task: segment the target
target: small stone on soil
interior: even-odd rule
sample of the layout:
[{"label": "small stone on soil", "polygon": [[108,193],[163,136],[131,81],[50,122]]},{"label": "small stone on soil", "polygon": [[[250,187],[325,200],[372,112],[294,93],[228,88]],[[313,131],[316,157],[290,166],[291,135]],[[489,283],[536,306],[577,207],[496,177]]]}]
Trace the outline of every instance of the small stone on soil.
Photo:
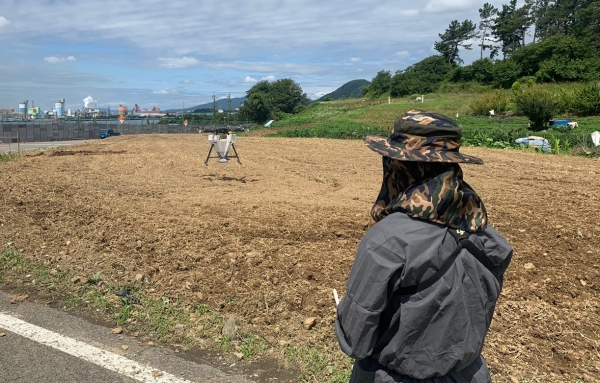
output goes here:
[{"label": "small stone on soil", "polygon": [[531,270],[535,269],[535,265],[532,263],[526,263],[524,266],[525,269],[527,270]]},{"label": "small stone on soil", "polygon": [[222,332],[223,335],[228,337],[231,338],[235,335],[238,329],[237,319],[233,316],[227,320],[227,321],[223,327]]},{"label": "small stone on soil", "polygon": [[118,328],[114,328],[110,331],[114,334],[121,334],[123,331],[124,330],[120,327],[116,327]]},{"label": "small stone on soil", "polygon": [[310,330],[311,329],[316,325],[317,321],[318,320],[314,317],[309,317],[311,318],[307,318],[304,322],[304,327],[306,330]]}]

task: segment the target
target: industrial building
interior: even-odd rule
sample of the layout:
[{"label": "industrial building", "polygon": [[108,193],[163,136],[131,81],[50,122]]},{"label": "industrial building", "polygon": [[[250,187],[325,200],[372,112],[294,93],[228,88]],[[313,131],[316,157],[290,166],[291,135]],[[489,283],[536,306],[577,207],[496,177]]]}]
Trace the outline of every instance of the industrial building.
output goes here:
[{"label": "industrial building", "polygon": [[55,104],[55,117],[60,118],[61,118],[63,117],[63,113],[65,100],[64,98],[57,102]]},{"label": "industrial building", "polygon": [[50,117],[60,118],[64,117],[64,106],[65,100],[64,98],[55,103],[55,108],[52,110],[41,110],[40,107],[34,107],[32,99],[32,106],[28,108],[29,100],[26,100],[18,104],[18,109],[16,113],[14,109],[0,109],[0,114],[2,114],[4,120],[12,119],[21,120],[35,119],[39,118]]},{"label": "industrial building", "polygon": [[[107,112],[96,107],[88,107],[88,101],[84,98],[85,107],[74,109],[65,109],[65,99],[63,98],[54,103],[52,110],[43,110],[39,107],[34,107],[32,100],[26,100],[18,104],[18,109],[0,109],[0,121],[18,121],[44,119],[69,119],[74,117],[91,118],[103,117],[104,116],[110,117],[112,114],[109,106]],[[138,104],[130,111],[126,105],[120,104],[118,108],[118,115],[122,116],[151,117],[162,117],[166,115],[159,107],[154,106],[150,108],[141,108]],[[31,101],[31,107],[28,103]]]}]

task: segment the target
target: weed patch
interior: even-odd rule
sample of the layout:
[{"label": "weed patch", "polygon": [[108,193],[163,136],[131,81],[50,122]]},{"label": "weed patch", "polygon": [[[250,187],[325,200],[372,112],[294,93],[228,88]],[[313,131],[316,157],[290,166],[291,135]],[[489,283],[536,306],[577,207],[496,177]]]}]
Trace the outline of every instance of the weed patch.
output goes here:
[{"label": "weed patch", "polygon": [[[349,381],[353,363],[352,359],[344,355],[341,363],[331,363],[331,356],[314,347],[305,347],[297,348],[289,346],[284,349],[284,355],[287,363],[299,365],[302,372],[298,379],[305,381],[316,381],[315,379],[329,383],[340,383]],[[325,377],[326,380],[321,379]]]},{"label": "weed patch", "polygon": [[4,162],[8,162],[15,161],[19,158],[18,154],[12,153],[8,153],[4,154],[0,153],[0,163]]}]

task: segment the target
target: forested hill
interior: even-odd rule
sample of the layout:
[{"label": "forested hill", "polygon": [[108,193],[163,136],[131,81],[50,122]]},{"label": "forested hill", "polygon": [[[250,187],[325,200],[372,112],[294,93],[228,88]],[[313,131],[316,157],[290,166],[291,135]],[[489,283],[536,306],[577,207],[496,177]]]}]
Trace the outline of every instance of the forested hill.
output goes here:
[{"label": "forested hill", "polygon": [[371,83],[363,78],[358,80],[353,80],[343,85],[335,91],[328,94],[324,96],[316,101],[323,101],[327,97],[333,100],[337,100],[347,98],[359,98],[363,96],[363,89]]},{"label": "forested hill", "polygon": [[[498,8],[487,2],[479,10],[479,20],[453,20],[445,31],[439,34],[439,40],[434,42],[434,48],[439,54],[428,57],[404,69],[379,71],[368,86],[366,97],[374,99],[387,96],[396,97],[425,94],[437,91],[445,83],[477,83],[484,86],[509,89],[515,84],[596,82],[600,77],[600,0],[507,0]],[[460,56],[464,51],[473,49],[477,51],[479,59],[466,66]]]},{"label": "forested hill", "polygon": [[[194,112],[198,110],[201,112],[212,112],[213,106],[213,102],[203,104],[194,106],[183,109],[185,113]],[[227,111],[229,107],[229,101],[227,98],[223,98],[216,101],[216,109]],[[240,97],[238,98],[231,98],[231,108],[234,110],[242,105],[246,99],[246,97]],[[174,113],[181,112],[181,108],[179,109],[173,109],[167,110],[164,112],[170,113]]]}]

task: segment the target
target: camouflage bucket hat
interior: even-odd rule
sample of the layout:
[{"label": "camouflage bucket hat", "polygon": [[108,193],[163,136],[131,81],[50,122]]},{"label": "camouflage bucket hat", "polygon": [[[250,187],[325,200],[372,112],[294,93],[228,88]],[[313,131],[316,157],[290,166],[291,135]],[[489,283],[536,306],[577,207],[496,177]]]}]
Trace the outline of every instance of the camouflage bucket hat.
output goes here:
[{"label": "camouflage bucket hat", "polygon": [[461,143],[462,131],[452,119],[439,114],[417,110],[411,110],[397,117],[392,131],[389,137],[373,136],[366,136],[364,140],[368,147],[381,155],[403,161],[460,163],[483,164],[483,159],[459,153]]}]

